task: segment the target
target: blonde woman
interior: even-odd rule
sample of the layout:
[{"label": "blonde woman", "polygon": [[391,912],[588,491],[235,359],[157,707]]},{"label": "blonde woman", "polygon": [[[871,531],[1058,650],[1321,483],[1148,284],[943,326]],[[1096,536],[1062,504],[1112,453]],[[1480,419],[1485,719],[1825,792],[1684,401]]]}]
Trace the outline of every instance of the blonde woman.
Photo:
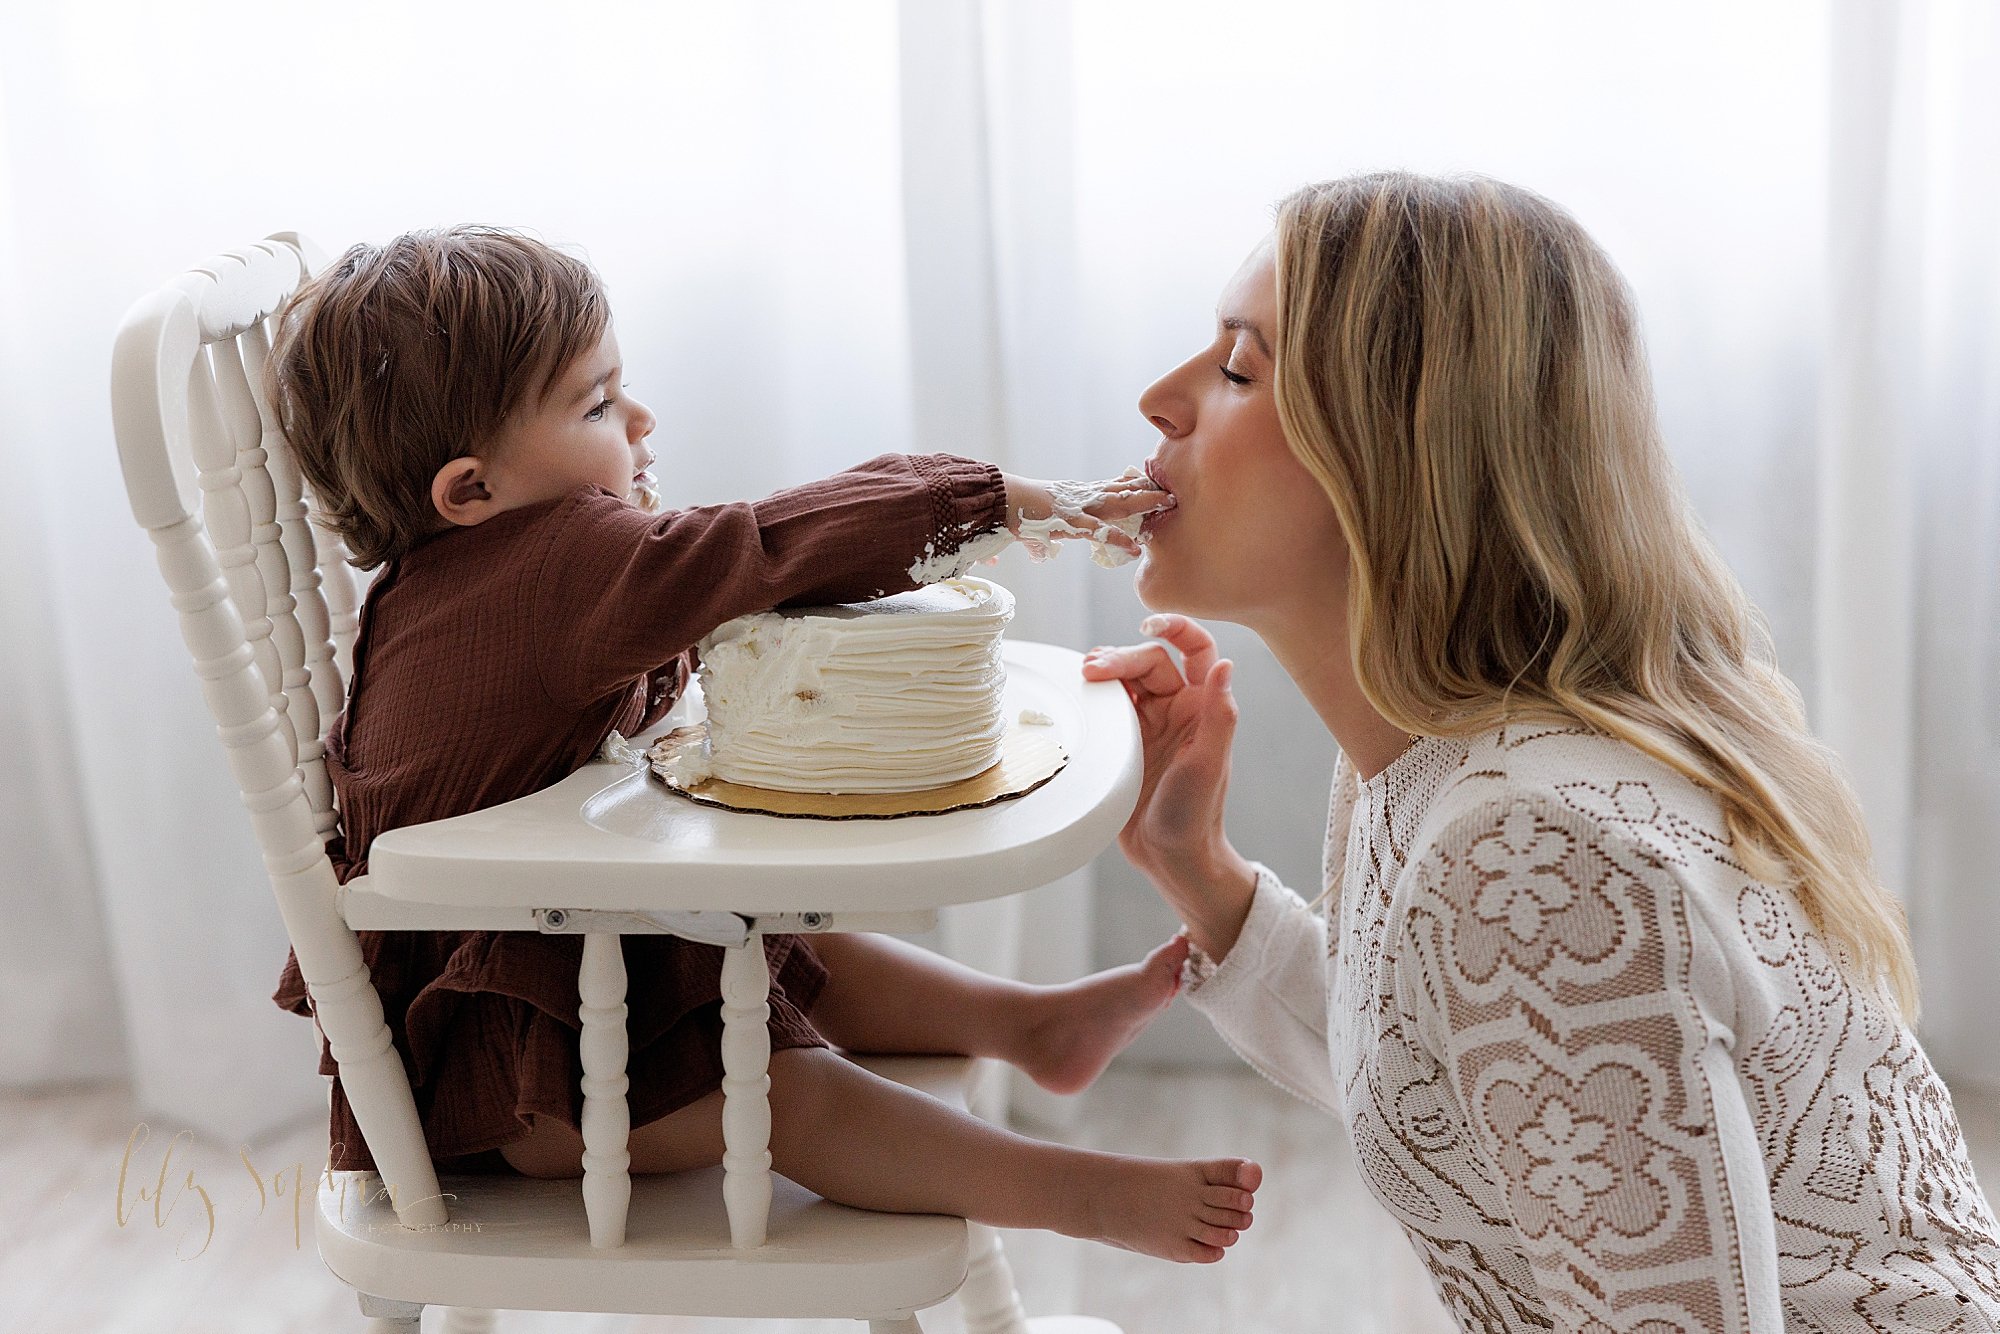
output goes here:
[{"label": "blonde woman", "polygon": [[[1632,300],[1613,266],[1566,213],[1533,193],[1492,181],[1375,174],[1302,188],[1224,292],[1212,341],[1140,400],[1162,437],[1148,468],[1179,505],[1156,517],[1138,583],[1158,643],[1093,651],[1085,674],[1124,682],[1147,745],[1143,795],[1120,843],[1186,922],[1192,999],[1244,1058],[1298,1096],[1340,1113],[1372,1191],[1405,1227],[1445,1304],[1467,1331],[2000,1330],[2000,1237],[1972,1171],[1949,1097],[1911,1032],[1917,985],[1898,906],[1875,878],[1861,814],[1836,758],[1809,734],[1797,689],[1777,669],[1764,623],[1701,531],[1659,438]],[[1308,904],[1230,846],[1222,816],[1234,714],[1229,665],[1191,615],[1227,619],[1255,630],[1303,691],[1338,745],[1322,905]]]}]

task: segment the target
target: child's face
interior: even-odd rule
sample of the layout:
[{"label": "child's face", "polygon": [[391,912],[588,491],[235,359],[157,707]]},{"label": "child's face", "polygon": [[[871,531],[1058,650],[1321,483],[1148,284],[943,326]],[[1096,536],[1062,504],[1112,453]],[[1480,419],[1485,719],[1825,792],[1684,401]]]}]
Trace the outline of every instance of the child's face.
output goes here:
[{"label": "child's face", "polygon": [[622,355],[609,325],[597,346],[557,373],[551,390],[540,405],[524,405],[509,416],[484,457],[484,481],[498,512],[556,498],[582,485],[598,485],[622,497],[632,497],[654,456],[645,440],[658,423],[645,405],[622,391]]}]

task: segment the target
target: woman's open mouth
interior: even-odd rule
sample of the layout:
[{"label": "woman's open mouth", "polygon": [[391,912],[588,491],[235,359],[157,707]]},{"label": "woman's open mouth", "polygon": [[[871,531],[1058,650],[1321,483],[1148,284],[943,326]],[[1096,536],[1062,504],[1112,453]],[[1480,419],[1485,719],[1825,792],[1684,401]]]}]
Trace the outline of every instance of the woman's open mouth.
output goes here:
[{"label": "woman's open mouth", "polygon": [[1140,532],[1143,537],[1149,537],[1159,525],[1172,516],[1178,508],[1178,496],[1162,475],[1157,459],[1149,457],[1142,465],[1144,473],[1153,485],[1175,500],[1173,505],[1147,513],[1141,523]]}]

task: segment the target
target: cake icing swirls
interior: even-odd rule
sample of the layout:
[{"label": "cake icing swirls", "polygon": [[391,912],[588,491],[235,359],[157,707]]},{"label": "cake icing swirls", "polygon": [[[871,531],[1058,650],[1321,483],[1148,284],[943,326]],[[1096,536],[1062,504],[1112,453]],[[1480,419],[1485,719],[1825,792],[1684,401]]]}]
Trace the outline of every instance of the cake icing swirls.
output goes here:
[{"label": "cake icing swirls", "polygon": [[963,577],[866,603],[756,613],[724,624],[699,644],[702,688],[708,711],[707,762],[715,776],[733,783],[782,791],[836,793],[905,792],[939,787],[977,774],[994,764],[1003,732],[1001,635],[1014,610],[1011,593],[990,581]]}]

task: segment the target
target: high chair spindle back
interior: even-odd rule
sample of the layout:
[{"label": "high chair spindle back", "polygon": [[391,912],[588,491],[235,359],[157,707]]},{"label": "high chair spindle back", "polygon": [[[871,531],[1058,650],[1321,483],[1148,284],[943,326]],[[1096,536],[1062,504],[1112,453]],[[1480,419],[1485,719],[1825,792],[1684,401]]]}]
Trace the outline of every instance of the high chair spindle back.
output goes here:
[{"label": "high chair spindle back", "polygon": [[120,328],[113,363],[113,426],[132,512],[153,541],[235,780],[248,808],[282,916],[349,1098],[402,1223],[439,1224],[447,1219],[408,1083],[354,934],[337,910],[337,881],[324,847],[337,818],[320,735],[343,702],[357,616],[357,583],[338,537],[310,520],[305,487],[262,389],[272,318],[321,260],[314,248],[292,232],[211,259],[133,305]]}]

